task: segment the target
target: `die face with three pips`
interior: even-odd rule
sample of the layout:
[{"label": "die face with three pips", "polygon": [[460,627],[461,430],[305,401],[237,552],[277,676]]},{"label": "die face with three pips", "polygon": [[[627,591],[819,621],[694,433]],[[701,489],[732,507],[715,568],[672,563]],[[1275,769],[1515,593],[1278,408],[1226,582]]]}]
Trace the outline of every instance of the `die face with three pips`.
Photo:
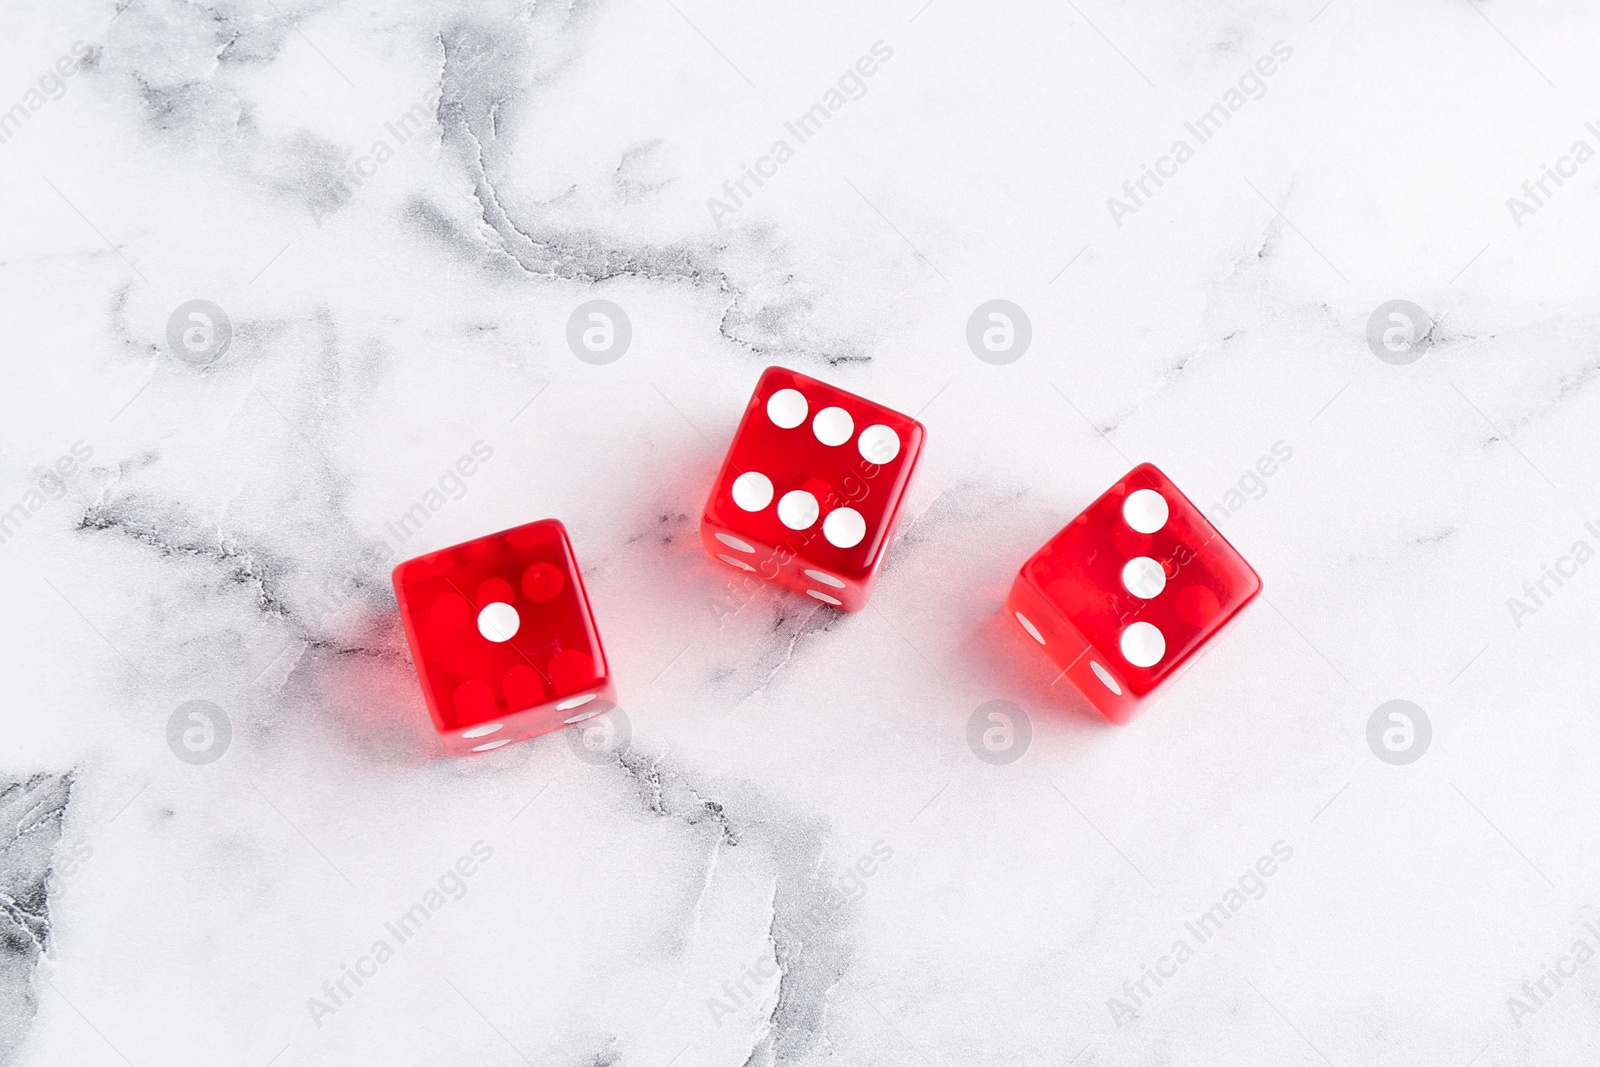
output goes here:
[{"label": "die face with three pips", "polygon": [[849,612],[864,608],[890,540],[926,435],[925,427],[915,419],[841,389],[784,368],[770,367],[762,374],[728,450],[701,518],[701,537],[709,555],[749,575]]},{"label": "die face with three pips", "polygon": [[610,671],[566,528],[557,520],[543,520],[479,538],[406,561],[394,569],[393,582],[403,624],[434,725],[447,750],[456,755],[493,750],[512,741],[536,736],[605,711],[615,702]]},{"label": "die face with three pips", "polygon": [[1147,463],[1134,468],[1023,564],[1006,603],[1007,611],[1095,708],[1113,723],[1126,723],[1141,705],[1175,677],[1260,592],[1261,582],[1255,571],[1159,469]]}]

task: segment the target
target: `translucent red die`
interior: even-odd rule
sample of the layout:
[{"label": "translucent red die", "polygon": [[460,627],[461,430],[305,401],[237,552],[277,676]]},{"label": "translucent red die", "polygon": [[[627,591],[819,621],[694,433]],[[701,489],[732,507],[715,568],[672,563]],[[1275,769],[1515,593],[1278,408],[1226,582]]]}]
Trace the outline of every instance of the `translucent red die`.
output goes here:
[{"label": "translucent red die", "polygon": [[1176,676],[1261,591],[1257,573],[1159,469],[1147,463],[1134,468],[1022,565],[1005,607],[1031,641],[1037,642],[1084,697],[1112,723],[1127,723],[1142,704]]},{"label": "translucent red die", "polygon": [[925,427],[914,418],[794,371],[772,366],[763,372],[737,430],[703,513],[700,534],[709,554],[751,576],[850,612],[863,608],[892,538],[893,530],[925,438]]},{"label": "translucent red die", "polygon": [[615,698],[606,658],[567,532],[559,520],[541,520],[405,561],[393,570],[393,583],[407,639],[433,722],[448,752],[458,755],[487,751],[588,718],[611,707]]}]

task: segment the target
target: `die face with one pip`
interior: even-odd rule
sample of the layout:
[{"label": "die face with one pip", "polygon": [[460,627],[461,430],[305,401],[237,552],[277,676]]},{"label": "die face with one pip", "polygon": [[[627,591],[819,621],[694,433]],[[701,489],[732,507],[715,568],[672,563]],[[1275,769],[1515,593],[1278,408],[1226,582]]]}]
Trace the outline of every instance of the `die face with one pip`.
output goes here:
[{"label": "die face with one pip", "polygon": [[864,607],[887,548],[912,474],[923,447],[926,429],[915,419],[797,372],[771,366],[763,372],[733,439],[702,516],[701,537],[710,555],[753,576],[850,612]]},{"label": "die face with one pip", "polygon": [[556,520],[541,520],[405,561],[394,569],[393,582],[406,635],[433,721],[447,750],[456,755],[492,750],[510,742],[542,734],[608,709],[614,700],[610,674],[583,582],[564,526]]},{"label": "die face with one pip", "polygon": [[1144,701],[1170,680],[1260,592],[1261,582],[1256,572],[1158,468],[1148,463],[1136,467],[1063,529],[1023,565],[1007,600],[1007,610],[1032,641],[1037,642],[1088,701],[1113,723],[1126,723]]}]

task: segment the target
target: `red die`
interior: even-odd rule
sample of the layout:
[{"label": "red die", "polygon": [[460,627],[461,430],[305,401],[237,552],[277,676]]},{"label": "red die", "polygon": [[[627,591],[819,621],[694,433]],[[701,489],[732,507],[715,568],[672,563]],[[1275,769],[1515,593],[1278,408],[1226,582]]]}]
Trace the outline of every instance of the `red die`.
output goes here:
[{"label": "red die", "polygon": [[1111,722],[1125,724],[1146,699],[1182,671],[1182,667],[1259,593],[1262,584],[1256,572],[1158,468],[1148,463],[1136,467],[1040,549],[1021,569],[1009,595],[1007,609],[1033,641],[1038,642],[1084,696]]},{"label": "red die", "polygon": [[846,611],[863,608],[884,555],[926,432],[917,420],[802,374],[771,366],[762,375],[734,437],[701,519],[701,536],[708,552],[729,565]]},{"label": "red die", "polygon": [[405,561],[394,569],[393,582],[406,635],[433,721],[448,751],[457,755],[490,750],[582,720],[607,709],[614,698],[609,671],[582,580],[564,525],[544,519]]}]

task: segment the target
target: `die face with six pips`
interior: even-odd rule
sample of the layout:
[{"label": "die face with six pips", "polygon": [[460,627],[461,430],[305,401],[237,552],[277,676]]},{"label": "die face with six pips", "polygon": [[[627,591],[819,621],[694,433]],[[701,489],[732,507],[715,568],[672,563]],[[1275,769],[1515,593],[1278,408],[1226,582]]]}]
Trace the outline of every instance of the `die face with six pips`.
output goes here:
[{"label": "die face with six pips", "polygon": [[1020,570],[1007,601],[1007,610],[1030,639],[1039,644],[1085,698],[1111,722],[1126,723],[1141,705],[1178,674],[1261,591],[1257,573],[1160,470],[1147,462],[1133,469],[1033,555]]},{"label": "die face with six pips", "polygon": [[926,429],[917,420],[854,394],[784,368],[770,367],[762,374],[733,439],[702,515],[701,538],[711,556],[747,574],[850,612],[864,607],[890,542],[898,515],[925,439]]},{"label": "die face with six pips", "polygon": [[610,707],[615,700],[611,677],[590,604],[565,527],[556,520],[543,520],[479,538],[403,562],[394,569],[393,582],[404,628],[434,725],[447,750],[457,755],[491,750],[587,718]]}]

